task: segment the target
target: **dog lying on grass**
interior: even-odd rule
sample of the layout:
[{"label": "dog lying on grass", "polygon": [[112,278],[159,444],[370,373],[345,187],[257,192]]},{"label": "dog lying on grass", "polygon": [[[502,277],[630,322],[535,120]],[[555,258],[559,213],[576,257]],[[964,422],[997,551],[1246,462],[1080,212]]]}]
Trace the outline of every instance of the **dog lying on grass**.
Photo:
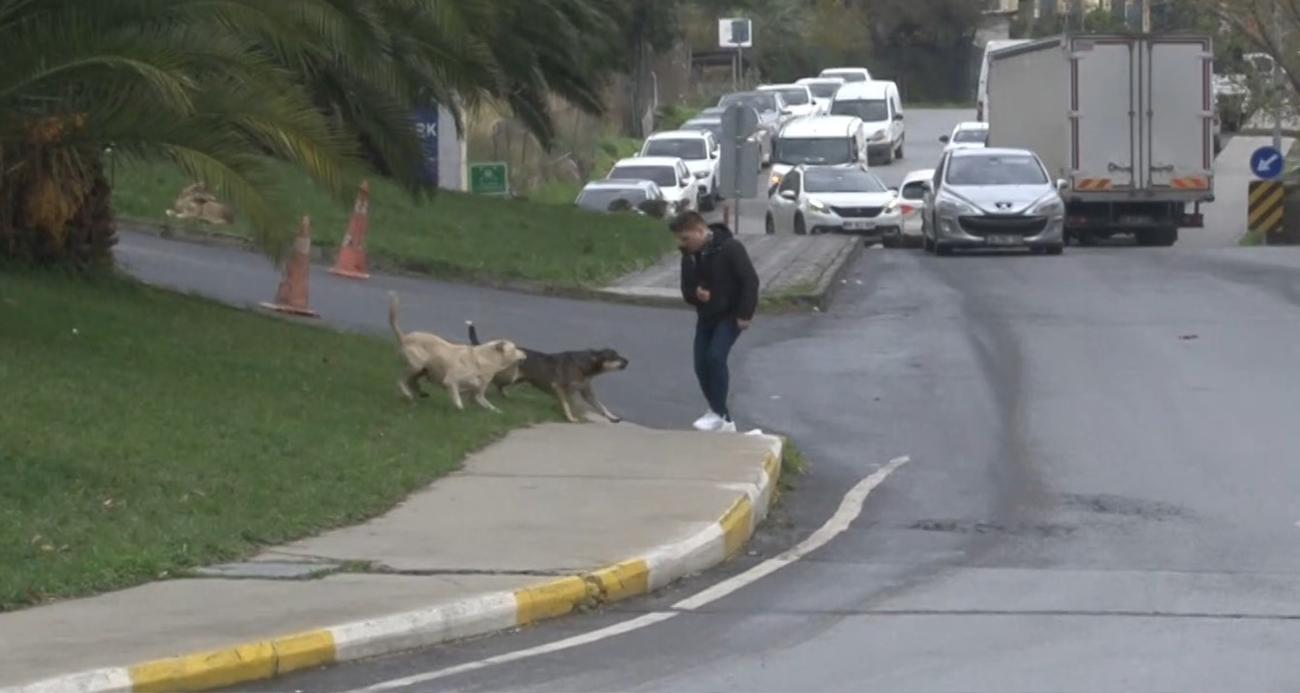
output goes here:
[{"label": "dog lying on grass", "polygon": [[485,398],[487,389],[499,372],[516,369],[526,358],[525,353],[508,340],[494,340],[482,345],[469,345],[454,343],[428,332],[403,332],[398,323],[398,299],[396,293],[390,291],[389,324],[398,341],[401,355],[407,363],[406,372],[398,382],[399,388],[408,401],[427,396],[419,387],[419,378],[424,377],[445,387],[454,406],[463,410],[462,390],[472,392],[474,399],[480,406],[495,412],[501,411]]},{"label": "dog lying on grass", "polygon": [[[521,381],[525,381],[542,391],[557,397],[568,422],[578,422],[570,407],[569,399],[576,391],[592,407],[599,410],[607,420],[617,423],[622,420],[610,412],[597,398],[592,387],[593,378],[603,373],[625,370],[630,362],[615,350],[610,348],[550,353],[519,347],[527,355],[524,360],[497,373],[493,380],[499,393],[506,397],[506,388]],[[470,343],[476,345],[480,344],[475,326],[467,320]]]}]

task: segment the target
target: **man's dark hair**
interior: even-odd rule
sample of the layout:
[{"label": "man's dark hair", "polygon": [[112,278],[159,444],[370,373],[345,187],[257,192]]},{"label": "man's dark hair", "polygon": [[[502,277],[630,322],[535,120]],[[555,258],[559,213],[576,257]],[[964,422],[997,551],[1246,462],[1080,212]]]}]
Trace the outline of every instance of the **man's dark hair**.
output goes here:
[{"label": "man's dark hair", "polygon": [[695,226],[708,226],[701,214],[693,210],[688,210],[679,213],[673,217],[669,224],[670,230],[674,233],[679,233]]}]

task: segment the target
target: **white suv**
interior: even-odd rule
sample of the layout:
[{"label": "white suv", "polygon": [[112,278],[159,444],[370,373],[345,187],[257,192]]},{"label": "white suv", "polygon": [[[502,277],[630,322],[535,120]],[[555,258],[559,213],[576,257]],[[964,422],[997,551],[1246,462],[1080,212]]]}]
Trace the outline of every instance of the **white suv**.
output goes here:
[{"label": "white suv", "polygon": [[698,208],[699,190],[693,183],[695,178],[680,157],[632,157],[619,160],[607,174],[606,179],[631,180],[648,180],[658,185],[668,203],[670,214]]},{"label": "white suv", "polygon": [[791,117],[802,117],[818,114],[819,108],[812,90],[808,85],[798,84],[777,84],[773,85],[762,85],[757,87],[757,91],[771,91],[780,93],[787,106]]},{"label": "white suv", "polygon": [[640,157],[675,157],[683,160],[690,171],[697,186],[701,211],[710,211],[715,207],[717,199],[717,171],[720,155],[720,147],[709,130],[687,129],[657,132],[647,138],[640,152]]}]

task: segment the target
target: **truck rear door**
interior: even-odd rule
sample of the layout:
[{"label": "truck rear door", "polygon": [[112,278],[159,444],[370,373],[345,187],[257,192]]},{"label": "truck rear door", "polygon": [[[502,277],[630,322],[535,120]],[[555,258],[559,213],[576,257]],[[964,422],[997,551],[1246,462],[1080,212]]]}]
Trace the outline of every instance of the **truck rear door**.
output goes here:
[{"label": "truck rear door", "polygon": [[1119,36],[1070,37],[1071,190],[1079,195],[1132,189],[1140,183],[1135,173],[1138,169],[1138,117],[1139,104],[1137,39]]},{"label": "truck rear door", "polygon": [[1144,106],[1142,117],[1145,188],[1209,193],[1213,186],[1213,121],[1212,48],[1209,37],[1177,36],[1151,38],[1143,42],[1142,71]]}]

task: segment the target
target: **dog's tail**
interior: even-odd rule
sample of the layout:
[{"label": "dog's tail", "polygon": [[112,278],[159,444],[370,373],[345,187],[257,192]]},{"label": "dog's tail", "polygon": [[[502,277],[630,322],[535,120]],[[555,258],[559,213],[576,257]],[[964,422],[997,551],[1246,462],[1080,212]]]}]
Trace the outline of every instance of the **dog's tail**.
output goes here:
[{"label": "dog's tail", "polygon": [[476,328],[472,321],[467,320],[466,322],[470,343],[474,346],[479,346],[480,343]]},{"label": "dog's tail", "polygon": [[399,343],[403,340],[404,334],[398,323],[398,299],[397,294],[393,291],[389,291],[390,302],[389,309],[389,324],[395,336]]}]

